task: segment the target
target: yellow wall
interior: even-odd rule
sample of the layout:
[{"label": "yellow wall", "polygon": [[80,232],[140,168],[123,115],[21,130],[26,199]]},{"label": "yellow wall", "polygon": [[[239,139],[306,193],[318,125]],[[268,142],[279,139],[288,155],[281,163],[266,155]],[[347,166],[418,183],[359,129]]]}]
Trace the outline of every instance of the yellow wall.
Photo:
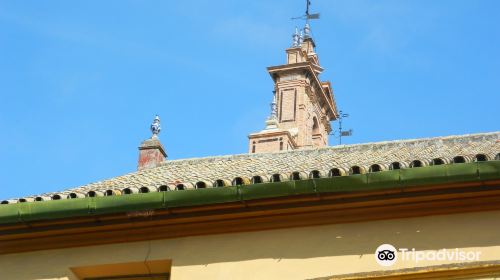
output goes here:
[{"label": "yellow wall", "polygon": [[[357,223],[254,232],[214,235],[121,244],[41,251],[0,256],[0,279],[76,279],[68,268],[72,267],[161,259],[172,259],[172,280],[193,279],[305,279],[325,276],[383,270],[374,260],[374,251],[380,244],[388,243],[397,247],[414,248],[418,250],[438,250],[443,248],[481,251],[480,261],[500,260],[500,211],[486,212]],[[402,269],[416,266],[413,262],[399,262],[388,269]],[[420,262],[418,266],[438,265],[451,262]]]}]

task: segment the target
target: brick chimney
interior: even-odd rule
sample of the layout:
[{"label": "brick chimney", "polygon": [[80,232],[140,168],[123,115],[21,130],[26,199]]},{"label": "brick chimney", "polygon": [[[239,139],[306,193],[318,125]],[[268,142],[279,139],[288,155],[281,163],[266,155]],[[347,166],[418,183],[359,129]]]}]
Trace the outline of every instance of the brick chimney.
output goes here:
[{"label": "brick chimney", "polygon": [[138,171],[140,170],[157,167],[161,163],[167,159],[167,155],[163,146],[160,142],[158,136],[161,129],[159,116],[156,116],[150,128],[153,135],[150,139],[143,141],[139,147]]}]

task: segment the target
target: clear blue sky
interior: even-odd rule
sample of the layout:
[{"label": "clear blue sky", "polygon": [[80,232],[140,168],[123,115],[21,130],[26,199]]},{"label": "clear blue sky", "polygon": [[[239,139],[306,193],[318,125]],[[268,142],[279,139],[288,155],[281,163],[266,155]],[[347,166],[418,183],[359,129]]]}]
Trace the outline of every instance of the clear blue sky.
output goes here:
[{"label": "clear blue sky", "polygon": [[[262,129],[269,110],[273,84],[265,67],[285,63],[284,49],[290,45],[292,30],[303,21],[291,22],[290,17],[304,14],[304,0],[204,1],[0,1],[0,199],[60,190],[135,171],[139,143],[150,136],[148,127],[155,114],[161,115],[163,128],[160,137],[171,159],[242,153],[247,151],[247,134]],[[311,24],[321,64],[326,69],[321,78],[332,82],[338,107],[351,114],[344,127],[354,129],[354,136],[344,142],[354,143],[484,132],[499,130],[500,78],[500,0],[312,0],[312,12],[321,12],[321,19]]]}]

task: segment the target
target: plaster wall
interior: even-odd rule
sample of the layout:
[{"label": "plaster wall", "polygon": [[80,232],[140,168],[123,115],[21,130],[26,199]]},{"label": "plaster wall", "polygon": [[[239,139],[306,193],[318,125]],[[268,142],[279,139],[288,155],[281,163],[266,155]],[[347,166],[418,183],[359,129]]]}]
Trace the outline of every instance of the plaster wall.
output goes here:
[{"label": "plaster wall", "polygon": [[414,248],[419,251],[439,250],[445,248],[480,252],[480,261],[500,260],[500,211],[483,212],[378,221],[250,232],[201,236],[162,240],[41,251],[4,255],[0,255],[0,279],[76,279],[69,268],[83,266],[168,259],[172,260],[171,280],[190,279],[308,279],[342,274],[432,266],[457,262],[455,261],[422,261],[418,263],[410,261],[398,261],[393,267],[384,268],[375,262],[374,251],[380,245],[386,243],[391,244],[398,248]]}]

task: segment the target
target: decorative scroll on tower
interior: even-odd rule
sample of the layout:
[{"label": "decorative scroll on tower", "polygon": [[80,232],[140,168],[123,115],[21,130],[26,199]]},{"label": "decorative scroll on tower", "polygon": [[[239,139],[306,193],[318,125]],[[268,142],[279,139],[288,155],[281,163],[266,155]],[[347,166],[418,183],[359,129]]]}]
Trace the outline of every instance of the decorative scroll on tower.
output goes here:
[{"label": "decorative scroll on tower", "polygon": [[315,43],[311,35],[309,22],[307,21],[304,27],[300,32],[296,29],[292,37],[292,44],[290,48],[286,49],[287,61],[285,65],[272,66],[267,68],[275,84],[274,89],[273,103],[275,108],[271,114],[274,118],[271,126],[269,122],[272,117],[268,119],[264,130],[249,135],[249,153],[272,152],[286,150],[292,150],[304,148],[322,147],[328,145],[328,136],[332,129],[330,122],[339,118],[330,81],[321,81],[318,76],[323,70],[319,63],[319,59],[315,51]]}]

